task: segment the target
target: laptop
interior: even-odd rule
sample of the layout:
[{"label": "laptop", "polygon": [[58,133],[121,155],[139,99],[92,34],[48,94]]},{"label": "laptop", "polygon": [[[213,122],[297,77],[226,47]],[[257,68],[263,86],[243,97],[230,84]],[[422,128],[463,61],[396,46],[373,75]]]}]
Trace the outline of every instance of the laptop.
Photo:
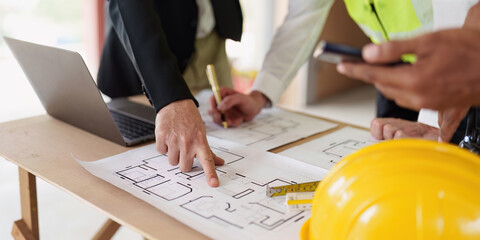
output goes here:
[{"label": "laptop", "polygon": [[81,56],[76,52],[41,45],[10,38],[3,37],[20,65],[48,114],[60,120],[121,145],[130,146],[154,139],[155,119],[156,114],[152,107],[132,102],[124,98],[113,99],[110,103],[105,103],[98,88],[93,79]]}]

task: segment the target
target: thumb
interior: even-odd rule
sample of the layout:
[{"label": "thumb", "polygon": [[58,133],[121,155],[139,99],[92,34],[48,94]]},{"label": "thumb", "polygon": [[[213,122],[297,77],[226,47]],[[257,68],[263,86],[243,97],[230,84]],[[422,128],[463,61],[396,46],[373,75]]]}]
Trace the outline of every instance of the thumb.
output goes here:
[{"label": "thumb", "polygon": [[417,48],[419,39],[417,38],[414,39],[398,41],[391,41],[377,45],[372,43],[365,46],[362,51],[362,55],[365,60],[369,63],[380,64],[384,64],[397,62],[402,59],[402,55],[410,53],[415,53]]},{"label": "thumb", "polygon": [[439,120],[440,130],[438,142],[449,142],[458,127],[468,111],[469,108],[455,108],[453,109],[448,109],[443,111],[439,111]]}]

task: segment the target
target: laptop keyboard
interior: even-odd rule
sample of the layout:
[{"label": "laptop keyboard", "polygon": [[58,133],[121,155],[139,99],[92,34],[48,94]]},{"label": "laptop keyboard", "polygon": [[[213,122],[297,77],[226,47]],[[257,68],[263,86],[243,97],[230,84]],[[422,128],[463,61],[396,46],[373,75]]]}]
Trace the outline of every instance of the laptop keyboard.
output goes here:
[{"label": "laptop keyboard", "polygon": [[126,116],[122,114],[112,111],[110,112],[116,124],[120,131],[123,136],[129,139],[135,139],[146,136],[150,135],[154,135],[155,126],[152,124]]}]

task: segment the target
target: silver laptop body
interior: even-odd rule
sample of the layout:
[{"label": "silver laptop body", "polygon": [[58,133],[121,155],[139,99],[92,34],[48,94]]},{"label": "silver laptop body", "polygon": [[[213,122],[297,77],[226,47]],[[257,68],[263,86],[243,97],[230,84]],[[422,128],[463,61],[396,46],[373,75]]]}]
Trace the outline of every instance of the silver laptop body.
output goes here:
[{"label": "silver laptop body", "polygon": [[3,37],[20,65],[48,114],[58,119],[101,137],[124,146],[129,146],[154,139],[154,127],[155,113],[154,108],[122,99],[115,99],[106,105],[103,98],[81,56],[76,52],[41,45],[10,38]]}]

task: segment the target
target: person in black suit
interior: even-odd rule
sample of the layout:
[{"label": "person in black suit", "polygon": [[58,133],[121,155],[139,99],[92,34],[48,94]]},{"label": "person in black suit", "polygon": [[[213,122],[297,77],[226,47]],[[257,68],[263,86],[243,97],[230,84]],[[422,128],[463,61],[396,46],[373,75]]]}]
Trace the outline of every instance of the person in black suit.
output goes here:
[{"label": "person in black suit", "polygon": [[199,24],[199,11],[206,6],[213,12],[214,24],[212,31],[222,39],[228,38],[239,41],[242,33],[242,13],[238,0],[178,0],[172,1],[150,0],[109,0],[106,4],[109,19],[112,25],[104,47],[98,77],[98,85],[102,92],[112,98],[128,96],[145,93],[157,112],[156,123],[156,142],[157,150],[163,154],[168,152],[169,162],[174,165],[178,165],[182,171],[190,171],[195,157],[200,161],[210,186],[218,186],[219,182],[215,170],[215,164],[223,164],[223,160],[212,153],[208,145],[205,127],[197,109],[198,105],[182,75],[188,68],[196,51],[195,44],[198,35],[197,28]]}]

